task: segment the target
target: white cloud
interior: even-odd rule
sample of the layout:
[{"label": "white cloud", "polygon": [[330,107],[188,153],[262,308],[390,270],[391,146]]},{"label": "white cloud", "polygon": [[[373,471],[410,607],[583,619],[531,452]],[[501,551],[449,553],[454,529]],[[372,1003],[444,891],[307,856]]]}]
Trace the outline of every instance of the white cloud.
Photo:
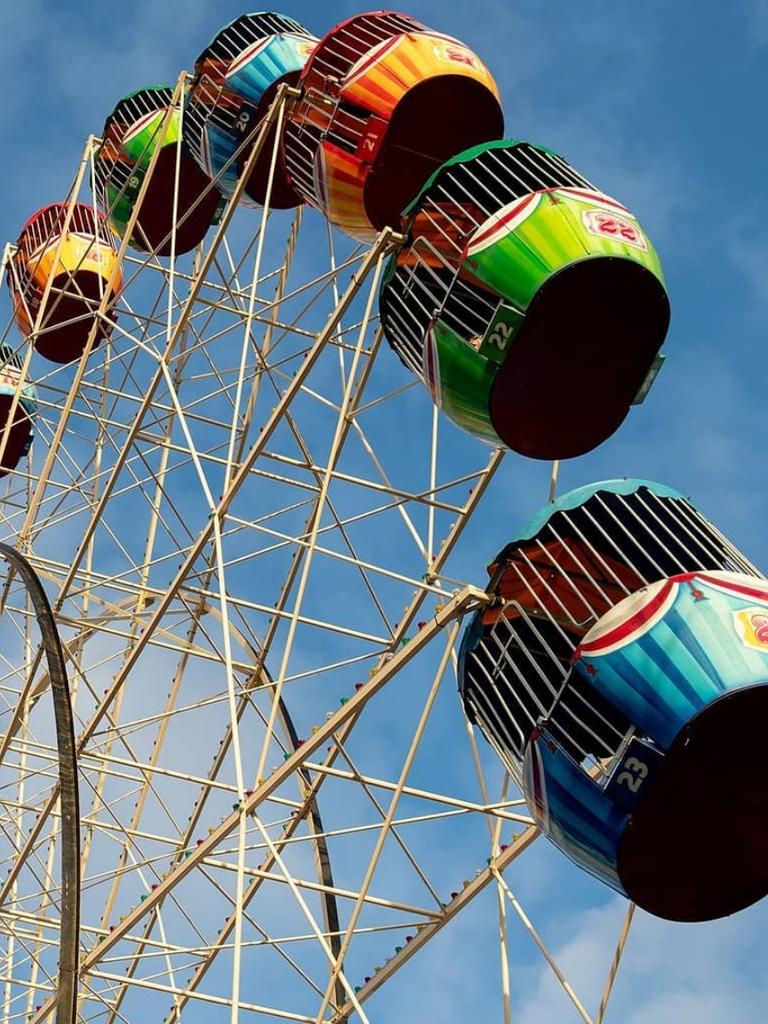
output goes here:
[{"label": "white cloud", "polygon": [[747,7],[747,22],[750,36],[756,46],[762,46],[768,44],[768,0],[749,0]]},{"label": "white cloud", "polygon": [[[682,925],[661,921],[637,911],[607,1018],[627,1024],[678,1024],[692,1022],[699,1024],[746,1024],[762,1017],[768,996],[768,982],[755,968],[754,949],[762,944],[768,913],[768,907],[762,905],[721,921],[695,925]],[[581,916],[573,936],[556,950],[557,960],[589,1011],[596,1012],[626,908],[626,902],[618,898]],[[559,1024],[578,1019],[574,1010],[569,1017],[567,998],[545,964],[533,988],[527,995],[518,1019],[521,1024]]]},{"label": "white cloud", "polygon": [[760,221],[752,226],[744,224],[737,229],[728,247],[728,255],[755,302],[763,312],[768,310],[768,248],[759,230]]}]

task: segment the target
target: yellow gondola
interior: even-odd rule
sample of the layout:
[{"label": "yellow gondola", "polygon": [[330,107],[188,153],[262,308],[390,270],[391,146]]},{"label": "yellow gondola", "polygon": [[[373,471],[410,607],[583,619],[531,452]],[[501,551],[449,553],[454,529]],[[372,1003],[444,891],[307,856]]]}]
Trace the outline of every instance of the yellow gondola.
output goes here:
[{"label": "yellow gondola", "polygon": [[[104,295],[108,291],[109,297],[106,312],[109,313],[122,287],[122,278],[112,238],[104,219],[92,206],[76,203],[67,223],[67,203],[57,203],[42,208],[27,221],[19,237],[9,280],[12,294],[16,322],[24,337],[31,339],[36,351],[52,362],[68,363],[82,354]],[[103,316],[96,327],[95,345],[110,334],[111,322]],[[49,281],[51,290],[41,314],[42,303]]]}]

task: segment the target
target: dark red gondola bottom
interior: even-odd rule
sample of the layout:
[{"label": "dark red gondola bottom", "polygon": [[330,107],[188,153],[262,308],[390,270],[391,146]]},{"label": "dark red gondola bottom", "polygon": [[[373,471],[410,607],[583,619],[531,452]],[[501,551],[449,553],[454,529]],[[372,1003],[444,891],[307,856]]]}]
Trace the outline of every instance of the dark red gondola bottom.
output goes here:
[{"label": "dark red gondola bottom", "polygon": [[559,459],[579,456],[599,446],[621,425],[664,340],[669,322],[669,303],[662,285],[649,270],[629,259],[595,256],[567,266],[549,278],[532,299],[527,314],[494,381],[490,401],[491,420],[498,435],[509,448],[535,459]]},{"label": "dark red gondola bottom", "polygon": [[[79,271],[71,278],[67,275],[60,275],[54,279],[41,332],[34,342],[35,350],[46,359],[61,364],[68,363],[80,357],[86,345],[93,323],[93,313],[100,307],[101,291],[107,282],[97,274],[90,271]],[[107,334],[102,325],[97,332],[94,344],[94,349]]]},{"label": "dark red gondola bottom", "polygon": [[502,138],[504,126],[502,110],[493,93],[481,83],[460,75],[445,75],[429,79],[409,91],[395,108],[366,182],[364,202],[368,217],[378,231],[385,227],[400,228],[402,212],[418,194],[432,173],[444,162],[468,148]]},{"label": "dark red gondola bottom", "polygon": [[[245,192],[256,203],[263,206],[266,196],[270,169],[275,143],[277,125],[275,122],[268,131],[259,156],[245,186]],[[280,144],[276,161],[270,203],[271,209],[290,209],[301,205],[303,201],[291,186],[283,160],[283,150]],[[256,111],[255,124],[259,125],[268,112],[280,84],[284,83],[294,87],[298,82],[301,72],[295,72],[287,75],[269,87],[263,95]],[[247,146],[238,158],[238,173],[242,173],[252,148]],[[258,136],[258,130],[254,136],[254,142]]]},{"label": "dark red gondola bottom", "polygon": [[728,693],[700,712],[678,735],[659,768],[650,790],[633,814],[620,844],[617,873],[628,895],[642,908],[660,917],[681,922],[695,922],[715,919],[738,912],[768,894],[768,772],[765,755],[765,724],[768,719],[768,683]]},{"label": "dark red gondola bottom", "polygon": [[[170,256],[173,219],[177,150],[176,145],[168,145],[161,151],[142,204],[134,237],[140,248],[157,252],[162,256]],[[202,241],[211,225],[220,201],[220,193],[191,157],[182,152],[179,179],[178,209],[175,253],[179,255],[191,251]]]},{"label": "dark red gondola bottom", "polygon": [[[4,476],[11,470],[15,468],[20,460],[31,431],[31,421],[22,406],[18,405],[14,419],[0,464],[0,477]],[[10,396],[0,396],[0,443],[1,445],[6,425],[9,418],[12,400]]]}]

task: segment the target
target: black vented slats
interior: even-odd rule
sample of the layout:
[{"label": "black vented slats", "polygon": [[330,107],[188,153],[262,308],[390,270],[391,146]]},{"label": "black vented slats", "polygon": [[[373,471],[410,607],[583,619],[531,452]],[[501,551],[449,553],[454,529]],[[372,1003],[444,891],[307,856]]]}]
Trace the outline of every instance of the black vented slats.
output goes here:
[{"label": "black vented slats", "polygon": [[271,12],[243,15],[221,30],[199,57],[198,63],[206,58],[220,60],[229,64],[241,55],[244,50],[259,40],[276,34],[291,33],[306,35],[306,29],[300,23],[289,17]]},{"label": "black vented slats", "polygon": [[597,762],[614,756],[626,737],[631,725],[628,719],[577,673],[571,672],[546,722],[546,728],[567,753],[579,764],[587,758]]},{"label": "black vented slats", "polygon": [[[312,123],[309,117],[302,121],[300,128],[296,128],[290,137],[290,145],[285,147],[285,162],[288,172],[298,191],[308,201],[315,201],[314,159],[322,143],[324,129],[322,125]],[[298,102],[308,109],[313,105],[305,98]]]},{"label": "black vented slats", "polygon": [[[666,557],[671,564],[682,566],[678,571],[693,571],[697,569],[717,569],[761,576],[759,570],[747,559],[710,523],[689,503],[683,499],[663,499],[649,491],[645,494],[642,490],[625,501],[624,508],[631,516],[630,528],[644,521],[647,535],[653,536],[658,546],[654,551],[650,537],[647,542],[657,562],[663,565]],[[637,539],[642,543],[642,532]]]},{"label": "black vented slats", "polygon": [[106,120],[104,128],[105,136],[111,127],[118,129],[123,134],[144,116],[166,109],[172,101],[173,95],[173,90],[170,86],[144,88],[121,99]]},{"label": "black vented slats", "polygon": [[166,110],[173,99],[173,89],[169,87],[154,87],[140,90],[120,100],[106,120],[103,131],[104,143],[95,164],[95,172],[97,200],[103,209],[107,210],[109,206],[106,190],[109,184],[118,191],[124,190],[128,184],[134,169],[134,163],[127,159],[108,158],[111,148],[108,142],[118,151],[127,132],[141,119],[151,114]]},{"label": "black vented slats", "polygon": [[626,596],[653,582],[686,572],[713,570],[760,575],[759,571],[684,499],[658,495],[645,486],[628,495],[600,490],[577,508],[557,510],[535,536],[508,545],[496,558],[497,576],[493,586],[503,585],[508,596],[516,591],[526,594],[524,606],[584,634],[602,615]]},{"label": "black vented slats", "polygon": [[[59,237],[66,221],[68,207],[66,203],[50,205],[40,211],[26,227],[19,238],[18,243],[21,256],[26,260]],[[91,206],[78,202],[73,208],[68,230],[71,232],[95,237],[106,246],[112,247],[111,235],[103,218]]]},{"label": "black vented slats", "polygon": [[382,292],[380,300],[380,315],[387,339],[405,365],[423,380],[423,354],[424,340],[428,326],[442,303],[455,274],[447,268],[406,267],[397,269],[388,285]]},{"label": "black vented slats", "polygon": [[286,34],[295,34],[315,42],[303,25],[288,16],[267,12],[243,15],[222,29],[198,57],[195,66],[196,78],[190,98],[185,108],[185,142],[200,167],[208,170],[206,129],[211,124],[226,135],[240,136],[243,129],[237,125],[245,108],[246,112],[251,105],[247,99],[231,89],[227,79],[231,69],[259,41]]},{"label": "black vented slats", "polygon": [[594,190],[594,186],[562,158],[527,142],[520,142],[511,147],[491,146],[465,162],[450,164],[439,173],[423,195],[415,214],[431,204],[443,211],[449,210],[452,204],[459,207],[464,215],[472,216],[477,226],[504,206],[532,192],[549,189],[567,187]]},{"label": "black vented slats", "polygon": [[326,132],[329,142],[350,153],[355,153],[364,134],[370,113],[332,100],[327,81],[341,82],[353,66],[382,42],[407,32],[424,30],[424,26],[410,17],[391,12],[375,12],[355,17],[337,26],[319,42],[309,60],[302,77],[303,93],[286,132],[285,163],[288,174],[296,190],[310,203],[322,205],[322,197],[316,192],[315,159]]},{"label": "black vented slats", "polygon": [[399,268],[382,296],[380,311],[388,339],[405,365],[419,376],[423,377],[423,341],[432,320],[437,317],[466,341],[482,337],[498,305],[498,300],[480,288],[468,284],[456,275],[456,271],[446,265],[436,267],[421,261],[416,266]]},{"label": "black vented slats", "polygon": [[[526,142],[507,147],[489,146],[467,161],[448,165],[435,178],[412,213],[409,259],[398,266],[383,294],[381,314],[388,340],[404,364],[423,379],[423,356],[426,333],[433,319],[438,318],[466,342],[476,342],[483,337],[498,307],[499,298],[458,276],[464,246],[470,235],[498,210],[533,191],[561,187],[593,189],[589,181],[568,165],[561,157]],[[425,231],[441,246],[439,252],[426,240]]]},{"label": "black vented slats", "polygon": [[341,79],[366,53],[385,40],[408,32],[425,30],[425,26],[419,22],[406,16],[391,12],[382,12],[369,15],[361,15],[334,29],[331,35],[321,42],[318,52],[312,59],[312,71],[326,77]]},{"label": "black vented slats", "polygon": [[688,572],[714,570],[761,576],[758,570],[684,498],[660,494],[645,485],[628,494],[600,489],[574,508],[558,508],[534,536],[510,544],[498,555],[492,586],[497,592],[520,595],[506,603],[496,622],[485,627],[478,643],[463,656],[462,694],[466,709],[513,770],[519,773],[530,733],[540,723],[575,761],[604,776],[615,756],[632,733],[631,723],[570,666],[570,658],[584,635],[603,614],[627,595],[661,579]]},{"label": "black vented slats", "polygon": [[[96,213],[93,208],[82,204],[76,204],[73,210],[69,230],[75,233],[91,236],[96,236],[101,241],[107,244],[111,244],[111,238],[103,217]],[[66,208],[63,208],[59,224],[63,225]]]},{"label": "black vented slats", "polygon": [[570,671],[569,659],[575,646],[564,632],[545,620],[529,618],[519,607],[508,607],[490,629],[486,630],[480,642],[464,659],[463,700],[486,735],[494,737],[497,746],[521,764],[525,747],[534,728],[551,713]]},{"label": "black vented slats", "polygon": [[0,344],[0,371],[3,367],[10,366],[15,370],[21,371],[22,367],[22,361],[18,353],[9,346],[4,344]]},{"label": "black vented slats", "polygon": [[571,669],[570,660],[579,639],[546,620],[529,616],[518,605],[509,605],[464,660],[462,696],[467,711],[518,778],[529,737],[536,727],[542,723],[567,754],[578,763],[587,762],[599,770],[622,746],[631,728],[629,720]]},{"label": "black vented slats", "polygon": [[327,137],[329,142],[354,155],[357,151],[366,132],[369,116],[369,112],[340,101]]},{"label": "black vented slats", "polygon": [[[760,575],[757,569],[684,499],[659,496],[645,486],[628,495],[599,491],[576,509],[556,511],[535,538],[544,545],[549,541],[572,537],[595,552],[595,557],[626,565],[640,577],[641,585],[681,573],[702,570],[721,570]],[[498,557],[504,562],[517,550],[531,542],[523,541],[509,546]]]}]

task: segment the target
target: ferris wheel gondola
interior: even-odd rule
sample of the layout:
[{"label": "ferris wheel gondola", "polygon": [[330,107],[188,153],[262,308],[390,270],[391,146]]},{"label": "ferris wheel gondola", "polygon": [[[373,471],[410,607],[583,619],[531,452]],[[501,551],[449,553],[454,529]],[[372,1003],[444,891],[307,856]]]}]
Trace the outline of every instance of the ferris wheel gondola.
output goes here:
[{"label": "ferris wheel gondola", "polygon": [[[195,63],[195,78],[186,110],[185,133],[190,151],[208,177],[215,178],[218,188],[226,195],[231,194],[247,161],[252,140],[281,83],[295,85],[310,53],[317,41],[299,22],[280,14],[263,12],[243,15],[225,26],[202,52]],[[264,203],[275,137],[276,125],[265,140],[263,149],[245,184],[245,196],[258,205]],[[281,162],[277,166],[270,196],[272,208],[291,208],[304,201],[292,190]]]},{"label": "ferris wheel gondola", "polygon": [[651,385],[669,321],[669,306],[659,260],[638,219],[616,200],[606,196],[554,151],[524,141],[488,142],[451,158],[434,174],[402,215],[406,242],[390,259],[380,297],[383,327],[392,348],[429,390],[434,400],[458,425],[492,444],[502,444],[533,458],[558,459],[581,455],[598,446],[618,428],[638,395]]},{"label": "ferris wheel gondola", "polygon": [[155,152],[160,149],[129,243],[135,249],[164,256],[187,253],[198,245],[224,206],[221,194],[191,156],[182,140],[182,116],[178,108],[167,114],[173,100],[173,88],[157,85],[134,91],[119,101],[105,122],[102,143],[95,158],[96,188],[99,204],[116,234],[122,239],[125,234]]},{"label": "ferris wheel gondola", "polygon": [[[122,286],[122,278],[112,238],[103,216],[86,203],[75,203],[69,215],[67,203],[55,203],[38,210],[26,223],[19,237],[9,280],[17,326],[24,337],[31,339],[36,351],[52,362],[66,363],[78,358],[84,349],[103,298],[108,295],[107,310],[111,310]],[[111,321],[102,316],[96,324],[95,345],[111,332]]]},{"label": "ferris wheel gondola", "polygon": [[464,43],[436,32],[407,15],[389,11],[376,11],[354,16],[334,27],[315,47],[300,77],[301,96],[288,118],[284,133],[285,165],[294,188],[305,200],[323,212],[330,222],[355,238],[370,240],[385,226],[398,227],[401,213],[436,167],[462,149],[502,135],[503,118],[497,86],[485,65]]},{"label": "ferris wheel gondola", "polygon": [[[647,481],[620,480],[583,487],[546,506],[499,555],[489,569],[496,605],[476,615],[462,640],[460,683],[464,706],[519,781],[542,831],[576,863],[657,916],[682,921],[708,920],[736,912],[768,894],[768,829],[760,812],[764,783],[759,740],[768,704],[768,582],[741,553],[678,492]],[[729,807],[729,830],[712,835],[712,804]]]},{"label": "ferris wheel gondola", "polygon": [[[504,139],[500,94],[488,69],[468,46],[397,12],[373,11],[343,21],[318,42],[294,19],[269,12],[243,15],[220,30],[175,88],[144,88],[119,101],[101,140],[90,137],[58,231],[45,229],[43,274],[22,244],[4,260],[26,353],[0,351],[9,378],[0,394],[0,475],[7,474],[2,535],[27,553],[45,583],[72,675],[83,815],[77,1016],[143,1024],[145,1020],[226,1022],[244,1014],[334,1024],[366,1017],[367,1002],[485,891],[496,893],[499,919],[488,931],[501,954],[500,1010],[511,1020],[512,912],[535,939],[582,1019],[602,1022],[636,904],[630,904],[597,1016],[588,1014],[511,889],[509,867],[545,834],[565,853],[551,887],[567,893],[590,874],[654,914],[675,920],[706,920],[749,906],[768,889],[760,736],[768,689],[768,585],[758,571],[677,491],[643,481],[605,481],[551,502],[493,562],[487,589],[460,582],[476,551],[477,511],[510,449],[538,459],[575,457],[609,438],[654,379],[670,313],[659,259],[637,217],[549,148]],[[64,885],[55,865],[64,837],[49,720],[40,697],[48,683],[30,602],[12,571],[0,579],[5,707],[17,725],[0,733],[4,784],[0,895],[7,1016],[45,1024],[64,995],[55,982]],[[88,169],[99,206],[89,248],[70,249]],[[33,416],[45,455],[25,472],[16,466],[31,438]],[[131,249],[123,282],[108,225]],[[66,364],[88,345],[89,359],[39,372],[38,353]],[[722,806],[735,825],[714,838],[709,824]],[[455,668],[466,714],[443,693]],[[403,382],[383,338],[423,385]],[[499,756],[479,748],[474,723]]]},{"label": "ferris wheel gondola", "polygon": [[[0,476],[4,476],[16,467],[21,459],[28,454],[34,437],[33,429],[37,408],[37,390],[30,380],[21,385],[21,374],[22,366],[18,356],[9,346],[3,345],[0,349],[0,447],[6,434],[3,453],[0,457]],[[15,412],[13,410],[14,396],[20,392]]]}]

